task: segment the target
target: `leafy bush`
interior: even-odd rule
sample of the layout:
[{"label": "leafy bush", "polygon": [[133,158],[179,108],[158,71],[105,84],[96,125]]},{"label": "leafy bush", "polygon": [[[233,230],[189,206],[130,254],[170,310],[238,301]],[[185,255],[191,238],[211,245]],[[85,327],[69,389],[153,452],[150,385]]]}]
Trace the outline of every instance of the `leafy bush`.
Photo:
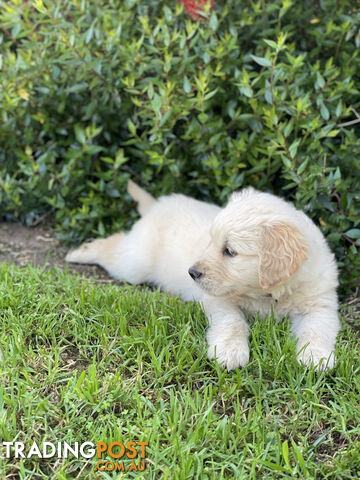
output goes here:
[{"label": "leafy bush", "polygon": [[109,2],[94,0],[0,0],[0,46],[1,78],[0,101],[0,198],[2,218],[19,218],[29,224],[38,223],[48,212],[53,213],[58,234],[70,241],[129,227],[130,203],[125,193],[126,180],[131,176],[155,195],[179,191],[224,204],[231,191],[249,185],[279,194],[293,201],[322,226],[342,268],[342,291],[347,293],[359,279],[360,209],[359,137],[360,89],[360,14],[350,0],[293,1],[287,0],[260,1],[218,0],[206,21],[193,21],[175,0],[113,0]]}]

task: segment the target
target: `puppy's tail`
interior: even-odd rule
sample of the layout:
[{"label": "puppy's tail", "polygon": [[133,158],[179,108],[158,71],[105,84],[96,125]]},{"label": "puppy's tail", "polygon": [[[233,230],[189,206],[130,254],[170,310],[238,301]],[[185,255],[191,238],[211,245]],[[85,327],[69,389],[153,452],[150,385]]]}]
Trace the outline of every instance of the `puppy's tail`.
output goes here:
[{"label": "puppy's tail", "polygon": [[136,183],[129,179],[127,187],[127,190],[130,195],[138,204],[137,208],[141,216],[143,216],[154,202],[157,200],[153,197],[147,192],[136,184]]}]

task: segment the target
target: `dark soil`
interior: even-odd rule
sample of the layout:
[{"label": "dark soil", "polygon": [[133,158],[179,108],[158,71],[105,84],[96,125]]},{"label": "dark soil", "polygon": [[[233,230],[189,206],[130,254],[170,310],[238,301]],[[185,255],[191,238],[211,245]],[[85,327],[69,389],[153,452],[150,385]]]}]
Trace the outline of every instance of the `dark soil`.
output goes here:
[{"label": "dark soil", "polygon": [[64,270],[67,266],[70,273],[78,273],[86,277],[91,278],[95,277],[97,281],[106,282],[113,281],[104,270],[97,266],[93,265],[68,264],[65,259],[68,248],[63,246],[55,236],[53,231],[47,227],[40,226],[29,228],[19,223],[0,223],[0,262],[10,262],[22,267],[31,264],[35,266],[49,268],[58,267]]}]

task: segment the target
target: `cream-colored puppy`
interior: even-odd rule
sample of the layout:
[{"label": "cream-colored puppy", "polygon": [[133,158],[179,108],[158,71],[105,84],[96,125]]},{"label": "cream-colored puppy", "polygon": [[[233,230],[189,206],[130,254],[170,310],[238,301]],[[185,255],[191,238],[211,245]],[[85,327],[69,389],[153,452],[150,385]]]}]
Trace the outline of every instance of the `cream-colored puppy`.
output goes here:
[{"label": "cream-colored puppy", "polygon": [[209,346],[208,355],[230,370],[244,365],[249,361],[248,328],[244,312],[267,314],[272,311],[279,318],[289,314],[293,332],[297,338],[297,349],[300,361],[323,368],[333,366],[336,337],[340,327],[337,309],[337,270],[334,258],[321,232],[305,214],[280,198],[250,188],[232,195],[228,204],[224,209],[178,194],[161,197],[157,200],[130,180],[127,190],[137,203],[141,217],[129,233],[120,233],[84,244],[67,255],[66,260],[70,262],[97,264],[106,269],[113,277],[135,284],[147,282],[161,286],[166,291],[180,296],[185,300],[199,300],[202,304],[211,325],[206,336]]}]

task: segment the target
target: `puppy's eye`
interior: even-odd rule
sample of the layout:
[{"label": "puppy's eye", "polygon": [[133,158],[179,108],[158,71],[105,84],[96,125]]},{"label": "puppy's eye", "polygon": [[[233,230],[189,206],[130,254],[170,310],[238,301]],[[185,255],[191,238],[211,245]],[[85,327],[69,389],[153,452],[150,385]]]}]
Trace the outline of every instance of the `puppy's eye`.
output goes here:
[{"label": "puppy's eye", "polygon": [[225,247],[223,251],[223,255],[233,257],[237,255],[237,253],[229,247]]}]

